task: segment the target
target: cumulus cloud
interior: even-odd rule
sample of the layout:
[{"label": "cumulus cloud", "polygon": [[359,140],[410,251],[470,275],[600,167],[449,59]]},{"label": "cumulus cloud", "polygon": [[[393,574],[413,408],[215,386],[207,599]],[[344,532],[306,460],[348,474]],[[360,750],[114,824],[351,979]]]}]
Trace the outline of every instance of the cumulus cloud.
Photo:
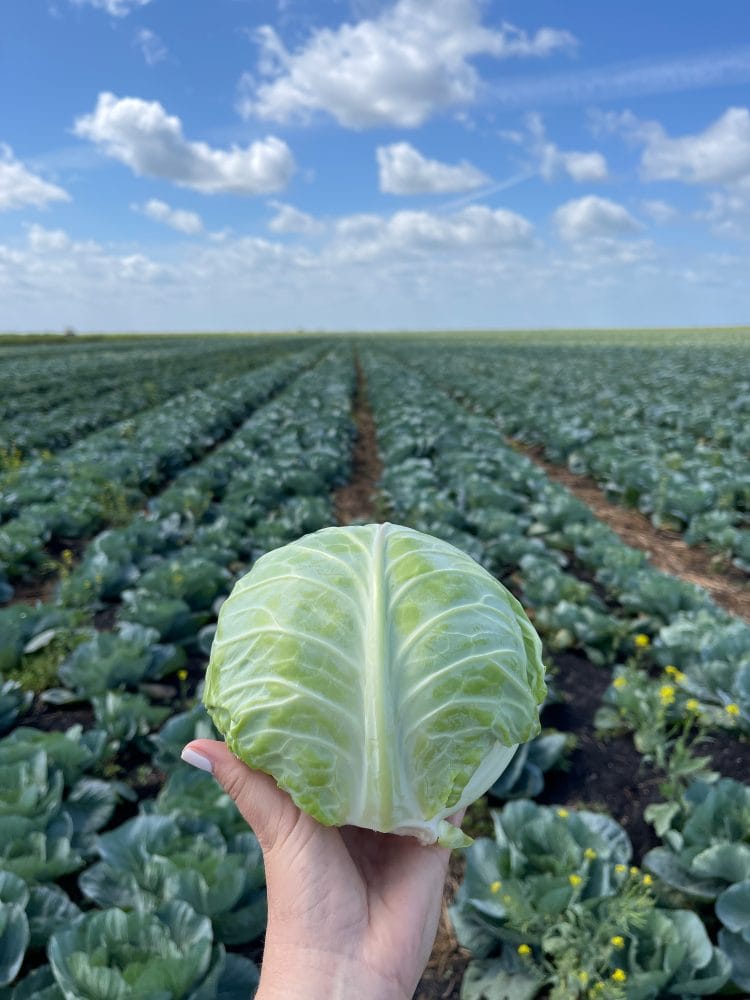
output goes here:
[{"label": "cumulus cloud", "polygon": [[206,142],[186,140],[180,118],[168,114],[159,102],[130,97],[121,99],[107,92],[100,94],[94,112],[76,119],[74,133],[96,144],[109,156],[127,165],[138,175],[162,178],[206,194],[256,195],[278,191],[288,183],[295,167],[290,148],[280,139],[270,136],[245,148],[234,146],[227,150],[211,148]]},{"label": "cumulus cloud", "polygon": [[454,166],[426,158],[407,142],[378,147],[376,155],[379,169],[379,185],[382,192],[400,195],[414,195],[430,193],[454,193],[474,190],[488,183],[489,178],[466,160]]},{"label": "cumulus cloud", "polygon": [[79,7],[84,6],[88,6],[102,10],[113,16],[120,17],[124,17],[130,14],[134,10],[149,4],[152,0],[70,0],[73,5]]},{"label": "cumulus cloud", "polygon": [[201,233],[203,229],[203,224],[200,216],[196,212],[172,208],[166,203],[158,199],[151,199],[142,205],[132,205],[133,209],[153,220],[164,224],[187,235],[195,235]]},{"label": "cumulus cloud", "polygon": [[274,232],[284,234],[299,234],[308,235],[319,231],[322,225],[312,216],[289,204],[273,201],[272,206],[277,212],[268,224],[268,228]]},{"label": "cumulus cloud", "polygon": [[675,208],[662,200],[656,199],[649,199],[641,202],[641,211],[658,224],[665,224],[671,221],[678,214]]},{"label": "cumulus cloud", "polygon": [[714,235],[724,238],[746,238],[750,216],[750,109],[741,107],[730,107],[701,132],[675,137],[669,136],[659,121],[642,121],[631,112],[599,114],[594,124],[602,130],[620,133],[633,144],[644,146],[640,166],[642,179],[649,181],[676,181],[692,185],[713,185],[717,188],[707,194],[708,208],[694,214],[696,219],[708,223]]},{"label": "cumulus cloud", "polygon": [[[529,135],[528,144],[533,157],[538,164],[539,172],[545,180],[550,181],[561,174],[566,174],[573,180],[580,183],[590,183],[606,180],[608,176],[608,169],[605,157],[597,151],[582,152],[578,151],[563,151],[547,138],[546,131],[542,118],[539,114],[533,113],[527,116],[526,122]],[[525,141],[522,134],[519,141]]]},{"label": "cumulus cloud", "polygon": [[713,191],[708,194],[708,208],[696,213],[696,218],[707,223],[714,235],[724,238],[749,240],[750,236],[750,175],[721,190]]},{"label": "cumulus cloud", "polygon": [[41,208],[54,201],[71,201],[70,195],[60,187],[44,180],[27,169],[20,161],[15,158],[11,148],[4,144],[0,144],[0,211],[16,209],[27,206]]},{"label": "cumulus cloud", "polygon": [[500,59],[514,57],[544,57],[556,51],[574,49],[577,40],[567,31],[544,27],[531,35],[507,23],[495,28],[482,25],[480,0],[443,0],[432,5],[420,0],[399,0],[375,16],[316,31],[295,51],[289,51],[274,28],[265,24],[255,33],[261,52],[256,75],[246,73],[241,80],[239,110],[244,115],[283,122],[325,111],[346,127],[360,128],[387,125],[417,127],[437,111],[470,103],[476,97],[480,84],[479,73],[469,60],[480,55]]},{"label": "cumulus cloud", "polygon": [[633,234],[640,229],[640,225],[624,206],[605,198],[591,195],[569,201],[560,206],[553,214],[553,221],[562,239],[572,243],[588,239],[620,237]]},{"label": "cumulus cloud", "polygon": [[642,121],[630,111],[602,113],[593,116],[593,124],[598,130],[619,133],[633,144],[644,146],[640,166],[643,179],[648,181],[673,180],[691,184],[730,184],[750,176],[750,112],[747,108],[731,107],[701,132],[677,137],[670,137],[659,121]]},{"label": "cumulus cloud", "polygon": [[151,30],[146,28],[141,28],[136,34],[134,42],[140,49],[144,59],[149,66],[153,66],[167,58],[168,52],[166,47],[159,36]]},{"label": "cumulus cloud", "polygon": [[48,252],[66,249],[71,246],[71,240],[65,231],[61,229],[50,230],[37,224],[34,224],[28,227],[27,234],[27,239],[30,249],[36,252]]},{"label": "cumulus cloud", "polygon": [[750,111],[746,108],[730,108],[702,132],[675,138],[669,137],[659,123],[645,123],[639,133],[646,144],[641,163],[644,178],[648,180],[675,180],[699,184],[730,183],[750,175]]},{"label": "cumulus cloud", "polygon": [[345,217],[337,221],[332,251],[343,260],[357,260],[361,262],[382,258],[394,259],[399,256],[422,256],[453,251],[464,253],[475,251],[488,252],[527,248],[533,244],[533,225],[521,215],[505,209],[492,209],[486,206],[470,206],[450,215],[441,215],[420,211],[400,211],[388,217],[366,214]]}]

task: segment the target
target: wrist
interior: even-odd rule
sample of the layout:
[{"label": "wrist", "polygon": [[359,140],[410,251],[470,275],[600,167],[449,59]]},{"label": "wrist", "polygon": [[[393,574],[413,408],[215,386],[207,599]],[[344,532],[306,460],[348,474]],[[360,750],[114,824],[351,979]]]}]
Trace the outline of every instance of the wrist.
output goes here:
[{"label": "wrist", "polygon": [[316,949],[283,948],[277,947],[267,941],[261,966],[260,984],[254,1000],[350,1000],[355,997],[359,1000],[411,1000],[412,995],[396,979],[381,975],[371,969],[360,959],[344,954],[323,952]]}]

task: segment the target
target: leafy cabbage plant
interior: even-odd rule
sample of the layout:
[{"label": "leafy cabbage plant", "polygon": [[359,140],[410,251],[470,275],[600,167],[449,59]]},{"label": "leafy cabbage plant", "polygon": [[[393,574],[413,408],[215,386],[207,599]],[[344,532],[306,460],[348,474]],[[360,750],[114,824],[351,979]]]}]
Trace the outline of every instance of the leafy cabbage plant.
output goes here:
[{"label": "leafy cabbage plant", "polygon": [[540,641],[518,601],[473,559],[446,542],[410,529],[387,524],[325,528],[262,556],[222,606],[203,693],[204,704],[231,750],[249,765],[270,773],[300,808],[325,825],[350,825],[417,837],[422,842],[454,847],[472,842],[445,819],[483,794],[505,770],[519,745],[539,733],[539,707],[546,693]]}]

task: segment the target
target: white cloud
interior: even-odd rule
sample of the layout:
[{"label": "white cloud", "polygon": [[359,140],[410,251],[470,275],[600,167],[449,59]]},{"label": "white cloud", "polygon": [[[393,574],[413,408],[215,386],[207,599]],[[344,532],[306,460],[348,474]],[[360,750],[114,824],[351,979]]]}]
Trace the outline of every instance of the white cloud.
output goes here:
[{"label": "white cloud", "polygon": [[136,34],[134,42],[140,49],[144,59],[149,66],[153,66],[167,58],[168,51],[160,37],[150,29],[142,28]]},{"label": "white cloud", "polygon": [[648,180],[677,180],[689,183],[730,183],[750,175],[750,110],[736,107],[729,109],[702,132],[671,139],[659,123],[646,123],[641,134],[646,143],[641,165],[644,178]]},{"label": "white cloud", "polygon": [[608,175],[607,165],[604,156],[598,152],[572,152],[560,153],[564,169],[572,179],[580,183],[593,182],[605,180]]},{"label": "white cloud", "polygon": [[491,211],[485,207],[477,214],[397,213],[391,217],[351,216],[326,222],[321,240],[286,242],[227,232],[223,239],[144,250],[77,242],[60,230],[30,227],[21,242],[0,242],[0,294],[4,327],[8,329],[59,329],[66,323],[80,330],[311,329],[404,329],[506,327],[741,324],[747,317],[746,255],[671,254],[642,240],[606,237],[546,248],[536,237],[513,241],[512,227],[492,224]]},{"label": "white cloud", "polygon": [[561,173],[565,173],[573,180],[580,183],[590,183],[606,180],[608,176],[608,169],[605,157],[600,152],[561,151],[557,145],[547,139],[545,127],[541,116],[535,112],[527,116],[526,122],[530,137],[530,151],[539,165],[539,171],[544,180],[551,181]]},{"label": "white cloud", "polygon": [[44,180],[31,172],[19,161],[14,157],[11,147],[0,143],[0,211],[16,209],[29,205],[40,208],[54,201],[71,201],[70,195],[60,187]]},{"label": "white cloud", "polygon": [[454,166],[426,158],[407,142],[378,147],[376,155],[379,169],[379,185],[382,192],[400,195],[413,195],[431,193],[449,193],[471,191],[489,183],[489,178],[466,160]]},{"label": "white cloud", "polygon": [[670,137],[659,121],[641,121],[630,111],[596,115],[595,123],[600,129],[620,133],[633,144],[644,146],[641,161],[641,177],[647,181],[677,181],[692,185],[715,185],[717,189],[707,193],[708,208],[694,213],[694,218],[707,223],[714,235],[723,238],[747,238],[750,221],[750,109],[732,106],[700,132],[676,137]]},{"label": "white cloud", "polygon": [[272,202],[272,206],[276,209],[276,213],[267,225],[270,230],[277,233],[289,233],[309,235],[319,231],[321,227],[320,223],[312,216],[298,209],[291,205],[279,202]]},{"label": "white cloud", "polygon": [[195,235],[201,233],[203,229],[203,224],[201,218],[197,213],[185,210],[172,208],[166,203],[157,199],[151,199],[142,205],[133,205],[132,208],[154,221],[159,222],[187,235]]},{"label": "white cloud", "polygon": [[426,3],[422,0],[398,0],[378,15],[332,29],[318,29],[297,51],[289,52],[275,30],[267,24],[256,32],[261,51],[257,75],[245,74],[240,83],[240,113],[282,122],[324,111],[345,126],[356,128],[386,125],[417,127],[438,110],[465,105],[475,99],[480,83],[479,74],[470,61],[475,56],[488,56],[499,59],[513,57],[544,57],[555,51],[574,49],[577,40],[567,31],[543,27],[532,36],[508,23],[494,29],[481,24],[481,0],[442,0],[438,3]]},{"label": "white cloud", "polygon": [[102,148],[107,155],[127,165],[138,175],[163,178],[206,194],[225,194],[248,195],[271,193],[282,189],[288,182],[295,168],[290,148],[280,139],[270,136],[245,148],[234,146],[230,150],[214,149],[204,142],[189,141],[184,137],[180,118],[168,114],[159,102],[132,98],[119,99],[111,93],[100,93],[95,111],[76,120],[74,130],[77,135],[90,140]]},{"label": "white cloud", "polygon": [[70,0],[70,2],[79,7],[87,5],[104,11],[113,16],[119,17],[123,17],[128,15],[137,8],[145,6],[151,2],[151,0]]},{"label": "white cloud", "polygon": [[34,224],[28,227],[27,234],[27,238],[29,246],[33,251],[38,252],[58,251],[68,248],[71,243],[70,239],[66,233],[61,229],[51,230],[45,228],[37,224]]},{"label": "white cloud", "polygon": [[731,107],[701,132],[673,138],[669,136],[660,122],[639,120],[631,111],[600,113],[593,116],[594,125],[601,131],[617,132],[625,136],[631,143],[644,146],[641,162],[641,173],[644,181],[675,180],[690,184],[730,184],[750,176],[750,112],[747,108]]},{"label": "white cloud", "polygon": [[388,217],[366,214],[344,217],[336,222],[335,237],[330,249],[340,261],[369,261],[380,259],[423,257],[454,252],[465,254],[475,251],[485,253],[529,248],[533,242],[533,225],[523,217],[506,209],[491,209],[486,206],[470,206],[448,216],[420,211],[400,211]]},{"label": "white cloud", "polygon": [[696,213],[697,219],[708,223],[712,232],[718,237],[747,240],[750,236],[750,175],[722,190],[714,191],[708,194],[709,208]]},{"label": "white cloud", "polygon": [[659,224],[665,224],[673,220],[678,213],[676,209],[662,200],[656,199],[649,199],[641,202],[641,211]]},{"label": "white cloud", "polygon": [[641,227],[624,206],[610,200],[592,195],[569,201],[559,207],[553,214],[553,221],[562,239],[568,242],[577,242],[583,240],[626,236],[637,232]]}]

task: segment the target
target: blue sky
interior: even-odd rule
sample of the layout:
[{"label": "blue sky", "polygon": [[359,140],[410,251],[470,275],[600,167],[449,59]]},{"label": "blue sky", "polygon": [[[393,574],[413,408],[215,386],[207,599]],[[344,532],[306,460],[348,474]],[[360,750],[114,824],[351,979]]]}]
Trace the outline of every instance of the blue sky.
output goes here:
[{"label": "blue sky", "polygon": [[748,324],[750,320],[750,29],[747,0],[567,4],[513,0],[44,0],[4,0],[0,36],[0,330],[186,330],[381,329]]}]

